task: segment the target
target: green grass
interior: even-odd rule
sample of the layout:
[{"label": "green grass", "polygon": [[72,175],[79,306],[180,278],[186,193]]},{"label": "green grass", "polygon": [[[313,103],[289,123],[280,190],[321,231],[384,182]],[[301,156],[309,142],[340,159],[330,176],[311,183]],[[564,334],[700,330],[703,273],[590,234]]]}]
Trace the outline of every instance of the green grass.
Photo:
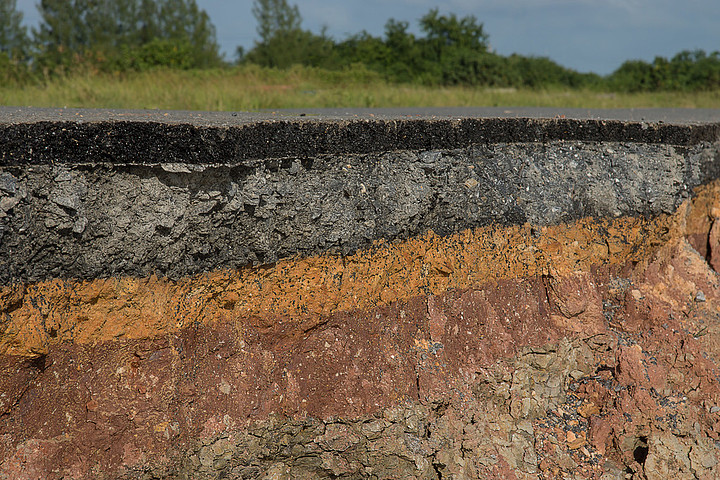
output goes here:
[{"label": "green grass", "polygon": [[158,70],[149,72],[116,74],[80,73],[54,79],[45,83],[22,86],[0,86],[0,105],[48,107],[122,108],[237,111],[290,108],[359,107],[516,106],[574,107],[583,108],[628,108],[659,107],[720,108],[720,91],[703,92],[611,93],[586,90],[565,90],[561,89],[527,90],[457,87],[435,87],[390,84],[374,73],[361,68],[337,72],[331,72],[307,68],[297,68],[281,71],[250,66],[229,69],[186,71]]}]

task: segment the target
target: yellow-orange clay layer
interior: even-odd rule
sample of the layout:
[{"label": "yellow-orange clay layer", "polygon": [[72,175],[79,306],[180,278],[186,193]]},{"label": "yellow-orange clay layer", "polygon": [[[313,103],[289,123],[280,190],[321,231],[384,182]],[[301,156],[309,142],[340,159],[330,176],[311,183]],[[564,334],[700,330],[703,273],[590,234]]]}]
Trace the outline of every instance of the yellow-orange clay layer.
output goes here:
[{"label": "yellow-orange clay layer", "polygon": [[484,227],[444,237],[431,233],[409,240],[377,244],[372,248],[350,256],[324,255],[283,260],[271,266],[237,271],[216,271],[175,281],[153,276],[142,278],[123,277],[85,281],[56,279],[32,284],[18,284],[0,287],[0,354],[37,356],[46,352],[49,345],[62,341],[92,343],[114,339],[151,337],[171,333],[196,323],[231,322],[240,332],[249,327],[264,328],[277,321],[288,322],[298,329],[309,329],[331,313],[366,309],[423,294],[438,294],[447,290],[478,287],[498,280],[543,275],[561,276],[600,265],[640,262],[650,258],[659,247],[673,238],[707,233],[714,218],[720,217],[720,181],[698,189],[694,199],[683,204],[675,214],[647,218],[584,219],[572,223],[549,226]]}]

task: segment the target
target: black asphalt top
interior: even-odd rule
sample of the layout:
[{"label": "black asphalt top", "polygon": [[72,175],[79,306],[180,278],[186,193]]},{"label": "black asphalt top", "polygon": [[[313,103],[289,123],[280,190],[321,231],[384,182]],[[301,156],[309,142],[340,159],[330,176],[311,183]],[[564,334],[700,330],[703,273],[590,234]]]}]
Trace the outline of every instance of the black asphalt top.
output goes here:
[{"label": "black asphalt top", "polygon": [[192,111],[73,109],[0,107],[0,166],[52,163],[103,163],[146,164],[173,162],[205,164],[242,164],[253,160],[269,158],[308,157],[325,154],[369,153],[396,150],[423,150],[461,148],[468,145],[510,142],[541,142],[557,140],[612,141],[690,145],[720,139],[720,110],[698,109],[647,109],[601,110],[540,108],[475,108],[319,109],[246,112],[200,112]]}]

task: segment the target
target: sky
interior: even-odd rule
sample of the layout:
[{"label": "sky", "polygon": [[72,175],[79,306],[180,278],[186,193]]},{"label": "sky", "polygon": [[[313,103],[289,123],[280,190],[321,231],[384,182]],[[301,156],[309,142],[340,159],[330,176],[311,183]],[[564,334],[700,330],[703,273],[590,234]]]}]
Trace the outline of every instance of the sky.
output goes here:
[{"label": "sky", "polygon": [[[720,49],[720,0],[446,0],[442,2],[427,0],[289,0],[289,4],[297,4],[303,20],[302,28],[318,33],[326,26],[326,33],[338,41],[364,30],[375,36],[383,36],[385,22],[391,18],[408,22],[413,33],[419,33],[418,20],[432,8],[438,7],[441,14],[455,13],[458,17],[473,15],[483,24],[493,50],[501,55],[518,54],[549,57],[562,65],[579,71],[609,74],[629,59],[653,60],[657,56],[670,57],[683,50],[702,49],[709,53]],[[216,28],[217,39],[227,59],[233,60],[237,45],[250,49],[257,38],[255,20],[252,14],[252,0],[196,0],[199,7],[207,12]],[[39,0],[17,0],[17,8],[24,13],[25,23],[31,26],[40,22],[35,5]]]}]

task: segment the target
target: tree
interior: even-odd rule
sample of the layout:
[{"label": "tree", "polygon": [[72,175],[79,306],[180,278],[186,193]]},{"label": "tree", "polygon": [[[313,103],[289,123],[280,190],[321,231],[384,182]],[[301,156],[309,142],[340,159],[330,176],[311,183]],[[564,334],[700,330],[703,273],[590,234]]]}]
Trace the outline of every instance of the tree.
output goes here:
[{"label": "tree", "polygon": [[387,73],[387,66],[392,64],[393,53],[382,38],[372,36],[366,30],[356,34],[337,44],[335,48],[339,62],[339,66],[346,67],[357,64],[363,64],[368,68],[380,72]]},{"label": "tree", "polygon": [[487,51],[487,44],[488,36],[484,31],[483,24],[479,23],[474,16],[468,16],[458,19],[455,14],[445,15],[439,15],[438,9],[433,9],[420,19],[421,30],[426,34],[423,40],[423,56],[427,64],[426,71],[430,71],[435,81],[445,84],[478,84],[482,75],[481,68],[482,58]]},{"label": "tree", "polygon": [[262,43],[267,43],[272,40],[275,36],[287,34],[301,29],[302,19],[297,5],[289,6],[286,0],[255,0],[253,4],[252,12],[258,23],[256,29]]},{"label": "tree", "polygon": [[216,33],[208,15],[205,11],[198,8],[195,0],[167,0],[160,2],[152,2],[159,5],[159,11],[157,16],[159,37],[167,40],[181,42],[188,42],[192,48],[193,66],[204,67],[219,63],[220,58],[218,45],[216,41]]},{"label": "tree", "polygon": [[14,60],[22,59],[25,55],[27,51],[28,43],[27,29],[22,24],[22,13],[16,10],[16,0],[0,0],[0,54],[5,54],[9,59]]},{"label": "tree", "polygon": [[651,91],[657,88],[654,78],[653,65],[641,60],[627,60],[620,67],[611,74],[608,80],[613,90],[633,92],[642,91]]},{"label": "tree", "polygon": [[503,61],[487,53],[487,37],[482,26],[473,15],[459,18],[453,14],[449,15],[440,15],[438,9],[433,9],[420,19],[420,27],[425,35],[419,37],[409,32],[409,23],[390,18],[386,23],[384,38],[373,37],[366,32],[351,37],[335,46],[341,65],[360,63],[365,64],[368,68],[381,72],[393,81],[410,82],[418,82],[426,84],[482,84],[488,76],[497,77],[496,72]]},{"label": "tree", "polygon": [[35,41],[40,51],[38,57],[41,63],[47,65],[57,65],[71,62],[73,55],[82,55],[92,47],[99,48],[105,48],[105,44],[113,29],[109,25],[110,18],[99,3],[88,0],[42,0],[38,6],[42,19],[39,29],[32,29]]},{"label": "tree", "polygon": [[22,25],[22,13],[16,11],[16,0],[0,0],[0,84],[5,85],[22,83],[28,80],[31,76],[26,62],[29,49],[27,31],[26,27]]},{"label": "tree", "polygon": [[422,63],[422,54],[415,36],[407,31],[409,26],[408,22],[402,21],[397,21],[391,18],[385,23],[385,44],[390,54],[386,59],[389,63],[384,67],[387,74],[400,81],[407,82],[415,80],[424,73],[424,66]]},{"label": "tree", "polygon": [[673,57],[668,64],[668,71],[664,82],[664,86],[669,89],[678,90],[712,90],[717,89],[720,84],[720,52],[714,52],[708,55],[705,51],[701,50],[689,51],[685,50],[680,52]]},{"label": "tree", "polygon": [[302,19],[297,5],[290,6],[286,0],[255,0],[252,11],[257,21],[257,32],[261,40],[246,54],[239,49],[237,55],[240,60],[255,63],[262,66],[281,68],[286,68],[296,64],[312,66],[332,66],[334,62],[334,51],[335,43],[323,31],[319,36],[301,28]]},{"label": "tree", "polygon": [[480,53],[486,51],[488,36],[484,31],[483,23],[478,23],[476,17],[471,15],[458,19],[455,14],[446,15],[439,15],[438,8],[431,10],[420,19],[421,30],[426,33],[426,41],[439,52],[449,49],[465,49]]},{"label": "tree", "polygon": [[[39,50],[37,58],[41,65],[52,67],[88,61],[107,68],[122,68],[139,65],[152,66],[146,61],[137,62],[135,56],[145,54],[145,60],[151,59],[159,65],[166,63],[162,60],[175,51],[189,57],[186,65],[201,67],[219,63],[220,59],[214,28],[205,12],[197,7],[195,0],[42,0],[38,6],[42,19],[39,28],[32,31]],[[159,51],[147,51],[156,47]]]}]

